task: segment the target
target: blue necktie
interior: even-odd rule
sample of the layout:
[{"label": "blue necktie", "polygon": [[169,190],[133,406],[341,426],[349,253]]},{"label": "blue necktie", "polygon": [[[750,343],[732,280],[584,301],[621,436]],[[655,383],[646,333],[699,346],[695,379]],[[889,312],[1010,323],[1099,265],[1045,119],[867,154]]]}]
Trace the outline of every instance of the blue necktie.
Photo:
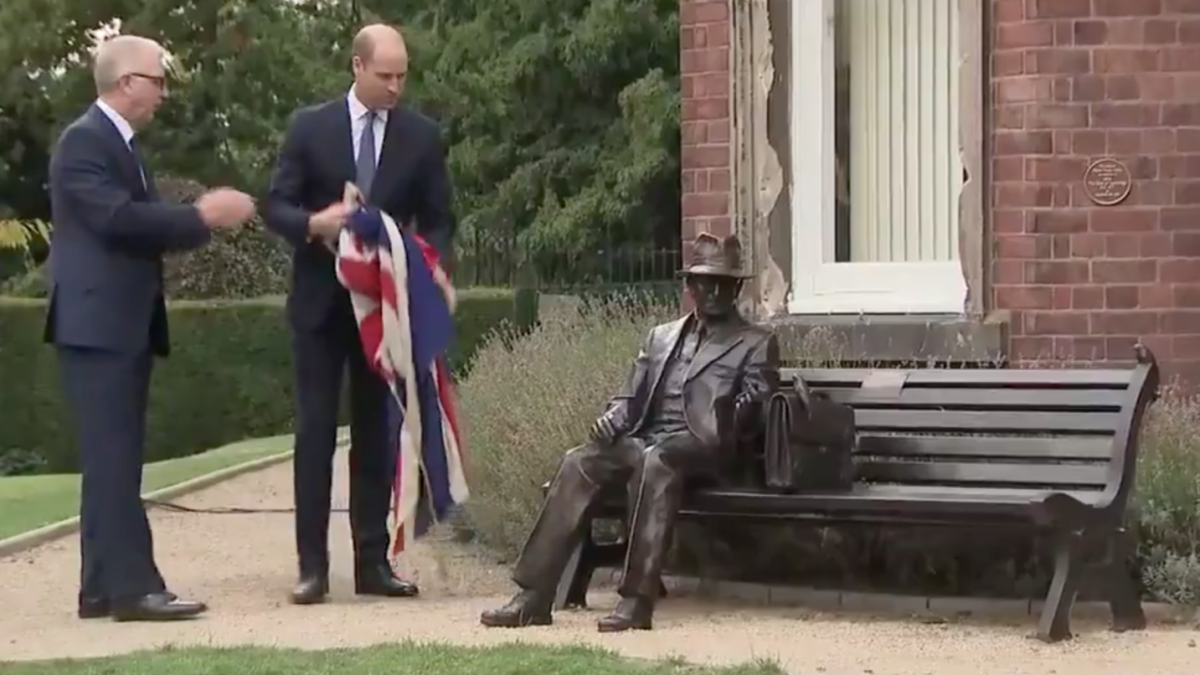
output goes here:
[{"label": "blue necktie", "polygon": [[374,122],[376,118],[374,111],[369,111],[365,116],[365,123],[360,137],[359,152],[356,161],[356,183],[364,197],[369,197],[376,169]]},{"label": "blue necktie", "polygon": [[146,178],[141,155],[139,151],[138,146],[135,139],[131,137],[127,144],[134,157],[142,182],[144,188],[148,189],[148,185]]}]

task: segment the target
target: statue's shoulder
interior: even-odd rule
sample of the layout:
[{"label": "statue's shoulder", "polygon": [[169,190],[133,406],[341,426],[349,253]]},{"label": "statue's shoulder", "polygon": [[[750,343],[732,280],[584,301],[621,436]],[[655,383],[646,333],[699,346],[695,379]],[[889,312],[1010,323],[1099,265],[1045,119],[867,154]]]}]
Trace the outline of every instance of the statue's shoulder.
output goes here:
[{"label": "statue's shoulder", "polygon": [[688,317],[685,316],[657,325],[650,330],[650,335],[655,335],[676,330],[682,328]]}]

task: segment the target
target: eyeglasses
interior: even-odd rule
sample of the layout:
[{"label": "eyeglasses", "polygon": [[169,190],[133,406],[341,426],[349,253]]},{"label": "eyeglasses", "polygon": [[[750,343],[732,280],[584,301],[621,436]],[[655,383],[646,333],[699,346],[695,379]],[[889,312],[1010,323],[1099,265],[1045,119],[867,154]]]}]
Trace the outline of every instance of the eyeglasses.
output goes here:
[{"label": "eyeglasses", "polygon": [[160,89],[165,89],[167,82],[165,76],[158,76],[135,72],[128,73],[128,77],[137,77],[151,82]]}]

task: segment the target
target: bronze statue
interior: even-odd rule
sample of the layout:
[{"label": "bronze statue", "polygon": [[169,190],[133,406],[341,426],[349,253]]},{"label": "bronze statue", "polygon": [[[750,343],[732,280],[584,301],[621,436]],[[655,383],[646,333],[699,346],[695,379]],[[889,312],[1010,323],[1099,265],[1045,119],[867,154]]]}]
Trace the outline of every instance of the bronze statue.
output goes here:
[{"label": "bronze statue", "polygon": [[685,486],[704,479],[717,479],[737,461],[734,438],[737,429],[755,421],[764,401],[778,388],[778,341],[767,329],[750,324],[738,312],[736,301],[746,275],[741,272],[741,246],[735,235],[722,239],[703,232],[695,241],[692,264],[680,272],[696,308],[684,318],[651,329],[623,386],[591,429],[589,442],[566,453],[551,484],[547,497],[512,576],[521,591],[505,606],[482,613],[482,624],[501,628],[551,624],[554,589],[577,542],[585,512],[603,489],[615,483],[627,483],[629,498],[629,542],[616,611],[598,622],[601,633],[650,628],[662,571]]}]

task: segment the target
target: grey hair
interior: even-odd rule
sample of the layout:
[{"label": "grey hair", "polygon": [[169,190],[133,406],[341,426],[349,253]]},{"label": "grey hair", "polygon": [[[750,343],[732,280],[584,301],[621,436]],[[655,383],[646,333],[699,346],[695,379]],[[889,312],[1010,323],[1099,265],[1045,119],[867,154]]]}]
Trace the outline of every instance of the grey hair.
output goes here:
[{"label": "grey hair", "polygon": [[114,90],[123,76],[130,75],[138,56],[151,52],[156,53],[161,60],[164,50],[158,43],[148,38],[132,35],[118,35],[105,41],[98,46],[94,59],[93,76],[97,92],[101,94]]}]

